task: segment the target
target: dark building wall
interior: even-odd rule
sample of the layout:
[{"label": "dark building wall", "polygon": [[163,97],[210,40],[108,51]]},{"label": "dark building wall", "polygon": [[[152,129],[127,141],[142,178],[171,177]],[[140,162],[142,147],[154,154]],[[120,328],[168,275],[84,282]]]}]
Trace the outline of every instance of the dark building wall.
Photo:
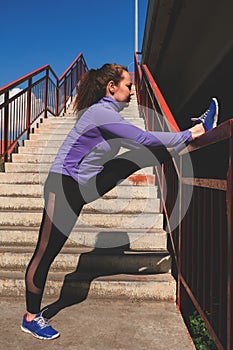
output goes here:
[{"label": "dark building wall", "polygon": [[221,108],[220,121],[233,117],[233,108],[232,104],[233,94],[233,0],[227,0],[220,1],[201,0],[149,0],[142,52],[142,62],[147,65],[159,86],[174,116],[181,128],[190,126],[189,116],[197,115],[207,107],[211,97],[215,96],[219,99]]}]

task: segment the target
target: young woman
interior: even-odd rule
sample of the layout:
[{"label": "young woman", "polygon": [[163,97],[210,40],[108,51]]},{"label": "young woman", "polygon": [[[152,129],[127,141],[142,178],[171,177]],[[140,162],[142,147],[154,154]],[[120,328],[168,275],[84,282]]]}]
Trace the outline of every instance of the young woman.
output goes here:
[{"label": "young woman", "polygon": [[[212,99],[209,109],[200,117],[196,119],[196,124],[188,130],[176,133],[162,132],[145,132],[124,120],[119,113],[130,102],[132,84],[129,73],[125,67],[115,64],[106,64],[99,69],[95,70],[91,69],[85,75],[79,87],[75,102],[75,110],[78,115],[78,119],[59,150],[52,166],[45,184],[44,192],[45,206],[36,249],[27,268],[25,278],[27,311],[23,317],[21,329],[41,339],[53,339],[59,336],[58,332],[50,326],[40,308],[47,275],[51,264],[63,246],[74,226],[84,204],[88,203],[103,195],[131,174],[141,168],[163,160],[167,155],[166,148],[179,148],[200,136],[206,131],[216,126],[218,111],[217,99]],[[127,147],[131,150],[120,156],[116,156],[121,146]]]}]

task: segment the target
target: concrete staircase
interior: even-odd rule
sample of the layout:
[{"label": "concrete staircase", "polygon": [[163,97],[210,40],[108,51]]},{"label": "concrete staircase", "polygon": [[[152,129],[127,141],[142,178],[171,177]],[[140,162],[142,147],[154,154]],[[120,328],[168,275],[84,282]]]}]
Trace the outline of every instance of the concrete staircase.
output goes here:
[{"label": "concrete staircase", "polygon": [[[131,176],[126,180],[99,200],[85,206],[75,227],[70,237],[51,267],[45,291],[45,296],[59,296],[61,288],[68,289],[76,298],[92,297],[119,298],[175,301],[176,291],[176,284],[170,273],[170,256],[167,250],[167,234],[163,230],[163,218],[159,211],[160,203],[157,197],[157,188],[154,184],[154,176],[151,169],[144,169]],[[18,154],[13,154],[11,163],[5,164],[5,173],[0,173],[0,296],[24,296],[24,272],[35,247],[43,206],[43,184],[58,148],[75,122],[71,108],[64,117],[50,117],[38,125],[34,132],[19,150]],[[121,113],[128,120],[138,126],[144,128],[144,123],[139,117],[137,105],[135,97],[127,109]]]}]

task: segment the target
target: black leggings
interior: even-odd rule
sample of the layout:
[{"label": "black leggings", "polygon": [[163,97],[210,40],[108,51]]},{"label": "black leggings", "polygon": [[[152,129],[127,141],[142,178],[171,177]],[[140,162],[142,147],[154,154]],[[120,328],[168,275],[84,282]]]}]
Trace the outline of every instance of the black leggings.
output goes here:
[{"label": "black leggings", "polygon": [[160,162],[169,157],[168,153],[164,148],[159,151],[156,147],[156,153],[157,161],[153,155],[153,148],[150,156],[145,150],[140,150],[130,151],[107,162],[104,166],[103,170],[93,179],[89,181],[88,185],[82,187],[72,178],[68,176],[55,173],[49,173],[44,189],[45,208],[44,208],[42,221],[40,227],[38,240],[35,251],[27,268],[25,277],[26,289],[26,301],[27,311],[34,314],[39,313],[45,284],[48,272],[51,264],[65,243],[75,224],[84,204],[88,203],[100,197],[116,186],[120,182],[139,169],[152,165],[156,165],[156,161]]}]

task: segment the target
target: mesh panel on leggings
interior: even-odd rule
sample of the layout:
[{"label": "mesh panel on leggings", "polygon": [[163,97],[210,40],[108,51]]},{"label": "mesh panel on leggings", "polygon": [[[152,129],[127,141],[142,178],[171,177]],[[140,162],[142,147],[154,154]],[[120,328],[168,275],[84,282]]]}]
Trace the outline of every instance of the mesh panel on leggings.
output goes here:
[{"label": "mesh panel on leggings", "polygon": [[49,241],[51,232],[53,215],[54,214],[55,200],[55,193],[50,192],[48,198],[47,207],[45,208],[42,229],[39,242],[35,253],[27,271],[26,280],[27,289],[31,292],[37,294],[38,294],[42,291],[34,284],[34,277],[37,269],[40,263],[46,249]]}]

